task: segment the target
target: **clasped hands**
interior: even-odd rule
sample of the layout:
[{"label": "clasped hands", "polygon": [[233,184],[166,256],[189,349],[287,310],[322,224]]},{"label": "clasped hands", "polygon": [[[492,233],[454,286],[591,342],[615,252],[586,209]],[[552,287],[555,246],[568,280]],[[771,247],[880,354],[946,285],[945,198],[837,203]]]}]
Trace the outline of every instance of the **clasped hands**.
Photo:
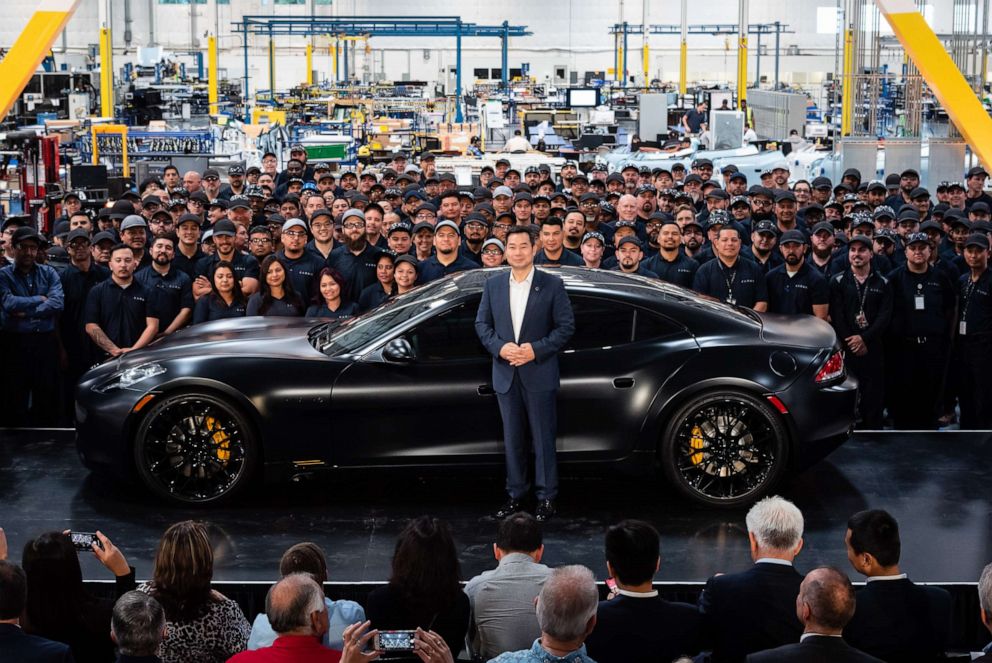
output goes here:
[{"label": "clasped hands", "polygon": [[518,367],[535,360],[535,353],[530,343],[525,343],[519,345],[513,342],[508,342],[500,349],[500,357],[506,360],[511,366]]}]

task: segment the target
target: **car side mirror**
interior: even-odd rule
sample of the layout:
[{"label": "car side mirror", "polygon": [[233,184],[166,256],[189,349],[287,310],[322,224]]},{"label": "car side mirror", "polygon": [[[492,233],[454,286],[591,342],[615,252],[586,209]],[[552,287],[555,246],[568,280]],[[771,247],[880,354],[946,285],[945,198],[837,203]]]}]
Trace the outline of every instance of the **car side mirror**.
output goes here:
[{"label": "car side mirror", "polygon": [[416,358],[414,350],[407,339],[401,337],[391,340],[385,347],[383,351],[383,357],[389,361],[399,363],[408,363],[413,362]]}]

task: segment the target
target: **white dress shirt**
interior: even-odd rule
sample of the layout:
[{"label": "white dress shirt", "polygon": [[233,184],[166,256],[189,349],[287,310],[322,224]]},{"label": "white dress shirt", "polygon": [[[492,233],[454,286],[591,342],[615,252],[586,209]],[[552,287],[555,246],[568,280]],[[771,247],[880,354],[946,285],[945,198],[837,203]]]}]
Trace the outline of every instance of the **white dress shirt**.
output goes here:
[{"label": "white dress shirt", "polygon": [[533,266],[524,281],[519,282],[514,279],[512,269],[509,275],[509,301],[511,318],[513,329],[515,342],[519,342],[520,334],[521,329],[534,275],[534,269]]}]

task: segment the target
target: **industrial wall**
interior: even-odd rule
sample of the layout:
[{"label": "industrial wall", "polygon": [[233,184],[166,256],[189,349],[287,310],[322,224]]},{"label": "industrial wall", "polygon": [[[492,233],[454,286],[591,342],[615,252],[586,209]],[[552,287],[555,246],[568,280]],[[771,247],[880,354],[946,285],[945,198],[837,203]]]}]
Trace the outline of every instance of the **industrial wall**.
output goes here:
[{"label": "industrial wall", "polygon": [[[205,0],[205,4],[172,4],[190,0],[80,0],[80,7],[55,49],[56,61],[77,68],[92,66],[102,16],[114,27],[115,66],[136,58],[136,48],[153,44],[178,54],[178,58],[192,64],[191,51],[205,48],[207,33],[219,34],[220,68],[230,79],[244,76],[241,37],[231,33],[231,20],[246,14],[277,15],[460,15],[465,21],[483,24],[525,24],[534,35],[510,39],[509,64],[512,70],[527,62],[532,76],[554,84],[556,69],[572,72],[602,71],[613,67],[614,39],[608,28],[622,19],[634,24],[679,24],[680,2],[671,1],[524,0],[480,1],[339,0],[328,6],[320,0],[299,0],[307,4],[282,4],[298,0],[227,0],[228,4]],[[815,85],[836,68],[836,0],[775,0],[750,3],[750,23],[779,21],[795,32],[781,36],[780,75],[782,82]],[[351,72],[390,79],[427,80],[453,86],[454,39],[425,39],[375,38],[369,41],[370,53],[358,46],[357,63],[352,59]],[[736,69],[736,36],[689,35],[688,78],[716,82],[734,80]],[[276,87],[285,88],[305,80],[304,38],[278,38]],[[677,80],[679,39],[677,35],[650,35],[649,78]],[[462,84],[471,86],[476,68],[499,68],[500,56],[498,39],[463,39]],[[689,24],[724,24],[737,22],[737,0],[717,0],[707,3],[689,3]],[[39,0],[4,0],[6,20],[0,26],[0,46],[10,46]],[[251,89],[268,88],[267,41],[249,44],[249,74]],[[950,32],[952,0],[934,0],[926,10],[938,32]],[[317,37],[314,64],[319,79],[335,77],[326,37]],[[643,80],[642,37],[631,35],[628,42],[627,71],[639,81]],[[770,83],[774,77],[774,40],[768,35],[762,39],[760,75]],[[756,36],[751,35],[749,74],[753,79],[758,68]]]}]

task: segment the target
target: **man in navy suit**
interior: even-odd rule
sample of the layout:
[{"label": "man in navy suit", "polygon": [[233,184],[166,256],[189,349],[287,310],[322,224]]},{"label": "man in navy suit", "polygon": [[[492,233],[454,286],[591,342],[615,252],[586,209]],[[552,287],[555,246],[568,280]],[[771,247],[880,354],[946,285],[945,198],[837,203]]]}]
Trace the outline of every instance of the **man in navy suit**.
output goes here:
[{"label": "man in navy suit", "polygon": [[747,656],[747,663],[881,663],[881,661],[850,646],[842,638],[843,629],[853,616],[855,609],[855,592],[847,576],[835,568],[821,567],[810,572],[802,582],[795,606],[797,614],[805,629],[798,643],[785,645]]},{"label": "man in navy suit", "polygon": [[19,624],[19,619],[25,607],[27,595],[26,575],[20,567],[4,560],[0,560],[0,661],[16,661],[20,663],[72,663],[74,659],[68,645],[24,633]]},{"label": "man in navy suit", "polygon": [[709,579],[698,601],[698,607],[704,618],[704,627],[712,648],[711,662],[716,663],[743,661],[747,654],[797,642],[802,634],[803,627],[796,614],[796,600],[803,577],[792,565],[803,546],[803,516],[795,505],[781,497],[773,496],[759,501],[747,512],[746,521],[753,565],[749,570],[740,573],[715,576]]},{"label": "man in navy suit", "polygon": [[574,333],[574,316],[562,279],[534,269],[535,245],[529,227],[516,225],[507,232],[505,258],[511,269],[509,274],[501,273],[490,278],[485,286],[475,324],[480,341],[493,356],[493,387],[497,395],[503,423],[507,471],[506,487],[509,499],[495,514],[499,519],[521,510],[531,487],[528,477],[528,447],[525,433],[529,423],[536,458],[534,484],[538,504],[535,517],[542,522],[554,516],[558,487],[556,452],[557,415],[556,402],[559,379],[558,354]]}]

